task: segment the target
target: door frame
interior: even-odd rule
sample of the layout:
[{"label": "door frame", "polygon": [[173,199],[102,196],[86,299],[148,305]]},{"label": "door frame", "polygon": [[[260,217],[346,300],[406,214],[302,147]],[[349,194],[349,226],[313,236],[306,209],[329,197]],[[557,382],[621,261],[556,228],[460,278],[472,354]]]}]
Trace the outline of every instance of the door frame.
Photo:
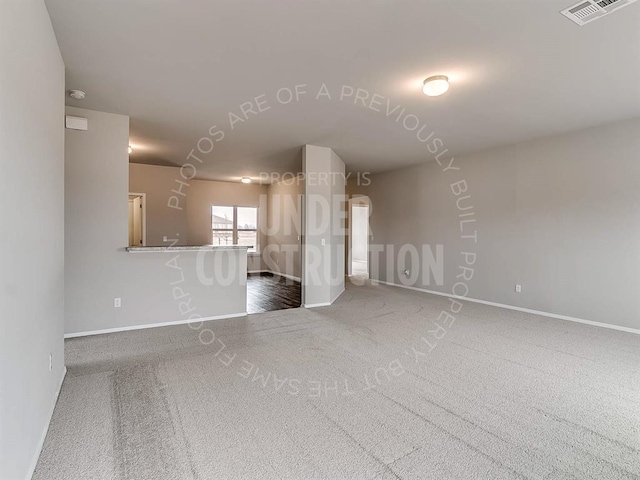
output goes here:
[{"label": "door frame", "polygon": [[136,196],[141,197],[142,201],[141,203],[142,211],[142,246],[147,246],[147,242],[146,213],[146,193],[128,192],[128,198],[132,196]]},{"label": "door frame", "polygon": [[[353,209],[362,206],[368,207],[370,219],[370,215],[371,203],[369,197],[364,195],[358,195],[350,198],[348,202],[348,214],[349,222],[347,232],[348,237],[347,242],[348,251],[346,256],[347,260],[347,276],[353,276],[353,261],[352,257],[353,247],[353,235],[352,231],[353,225]],[[370,268],[369,247],[371,236],[370,223],[367,222],[368,227],[367,240],[367,272],[370,273]]]}]

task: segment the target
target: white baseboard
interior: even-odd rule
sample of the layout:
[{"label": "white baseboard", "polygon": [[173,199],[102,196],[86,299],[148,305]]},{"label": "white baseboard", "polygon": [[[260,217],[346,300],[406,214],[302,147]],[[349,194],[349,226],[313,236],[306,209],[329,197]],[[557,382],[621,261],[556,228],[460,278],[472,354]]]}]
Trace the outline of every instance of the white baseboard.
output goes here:
[{"label": "white baseboard", "polygon": [[466,301],[517,311],[539,315],[557,319],[575,322],[599,327],[612,329],[636,334],[640,334],[640,329],[637,329],[594,321],[542,311],[525,308],[478,299],[468,297],[464,297],[426,289],[372,279],[372,283],[378,283],[390,286],[412,290]]},{"label": "white baseboard", "polygon": [[51,421],[58,399],[67,371],[66,367],[64,367],[61,378],[60,378],[57,389],[54,396],[52,404],[50,409],[47,423],[44,428],[35,454],[33,459],[30,465],[25,479],[30,480],[35,472],[40,455],[41,454]]},{"label": "white baseboard", "polygon": [[303,304],[302,307],[305,308],[312,308],[328,306],[332,305],[345,291],[345,290],[344,286],[343,289],[329,302],[325,302],[313,304]]},{"label": "white baseboard", "polygon": [[297,277],[293,275],[283,273],[272,271],[271,272],[272,274],[280,276],[299,282],[301,282],[301,281],[300,277]]},{"label": "white baseboard", "polygon": [[331,304],[331,302],[325,302],[321,303],[311,304],[307,304],[301,305],[305,308],[314,308],[319,307],[330,306]]},{"label": "white baseboard", "polygon": [[248,274],[255,274],[268,273],[276,276],[280,276],[286,278],[299,282],[301,282],[301,281],[300,277],[271,270],[251,270],[253,271],[248,271]]},{"label": "white baseboard", "polygon": [[341,291],[332,299],[330,303],[332,304],[345,292],[345,288],[343,287]]},{"label": "white baseboard", "polygon": [[197,323],[201,321],[207,321],[234,318],[246,316],[247,312],[236,313],[216,316],[212,316],[191,320],[187,319],[183,320],[159,323],[129,326],[98,330],[81,332],[68,333],[64,335],[64,339],[95,335],[127,331],[161,327],[191,323]]}]

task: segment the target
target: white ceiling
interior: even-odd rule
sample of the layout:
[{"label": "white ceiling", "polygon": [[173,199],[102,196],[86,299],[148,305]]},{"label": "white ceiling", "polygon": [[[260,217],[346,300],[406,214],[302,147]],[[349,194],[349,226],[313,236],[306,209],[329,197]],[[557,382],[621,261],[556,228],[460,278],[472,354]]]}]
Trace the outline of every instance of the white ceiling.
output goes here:
[{"label": "white ceiling", "polygon": [[[68,105],[129,115],[131,119],[132,162],[180,165],[213,124],[226,133],[198,170],[199,177],[228,180],[265,171],[297,171],[300,166],[300,146],[306,143],[332,147],[352,171],[381,171],[429,160],[425,146],[385,112],[387,100],[418,116],[454,155],[640,115],[640,2],[581,28],[558,13],[574,0],[334,0],[312,1],[290,0],[46,0],[67,70],[67,87],[85,90],[88,97],[81,102],[68,98]],[[339,98],[342,85],[349,85],[383,97],[380,113]],[[229,112],[240,114],[240,104],[262,95],[272,108],[230,128]],[[436,73],[450,76],[452,89],[442,97],[428,98],[421,93],[421,80]],[[307,94],[287,105],[279,104],[275,95],[280,88],[291,88],[305,83]],[[314,98],[324,82],[333,98]]]}]

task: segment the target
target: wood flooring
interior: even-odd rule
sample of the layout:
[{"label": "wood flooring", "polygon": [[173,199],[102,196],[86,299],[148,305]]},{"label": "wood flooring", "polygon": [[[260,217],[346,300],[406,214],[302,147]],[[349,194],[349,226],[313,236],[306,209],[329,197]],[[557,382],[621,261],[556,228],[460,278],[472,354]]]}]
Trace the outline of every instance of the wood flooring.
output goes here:
[{"label": "wood flooring", "polygon": [[247,282],[247,313],[251,314],[300,307],[301,303],[301,283],[291,279],[267,273],[256,274],[248,275]]}]

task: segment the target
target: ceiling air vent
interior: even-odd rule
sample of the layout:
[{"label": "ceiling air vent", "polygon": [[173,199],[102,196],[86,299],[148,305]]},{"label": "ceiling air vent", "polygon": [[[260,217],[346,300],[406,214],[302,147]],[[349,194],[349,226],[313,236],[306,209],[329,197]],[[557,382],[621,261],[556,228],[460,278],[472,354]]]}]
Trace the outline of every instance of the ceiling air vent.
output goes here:
[{"label": "ceiling air vent", "polygon": [[619,9],[636,2],[638,0],[582,0],[582,1],[566,9],[561,11],[562,14],[577,24],[581,26],[603,17]]}]

